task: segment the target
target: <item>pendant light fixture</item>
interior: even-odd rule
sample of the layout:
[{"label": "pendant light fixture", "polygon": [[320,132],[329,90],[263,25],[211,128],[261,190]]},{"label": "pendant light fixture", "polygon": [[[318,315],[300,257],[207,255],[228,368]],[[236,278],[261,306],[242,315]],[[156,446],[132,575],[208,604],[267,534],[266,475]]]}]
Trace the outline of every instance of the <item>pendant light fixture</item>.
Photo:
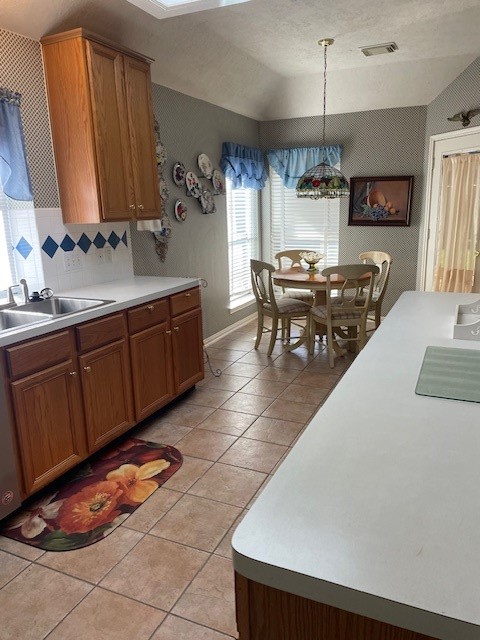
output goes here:
[{"label": "pendant light fixture", "polygon": [[[307,170],[299,180],[296,187],[296,193],[298,198],[307,197],[312,199],[327,198],[336,198],[349,196],[349,185],[347,180],[340,171],[339,171],[324,161],[319,164]],[[323,104],[323,147],[325,150],[326,106],[327,59],[327,47],[333,44],[334,40],[330,38],[324,38],[317,43],[324,48],[324,81]]]}]

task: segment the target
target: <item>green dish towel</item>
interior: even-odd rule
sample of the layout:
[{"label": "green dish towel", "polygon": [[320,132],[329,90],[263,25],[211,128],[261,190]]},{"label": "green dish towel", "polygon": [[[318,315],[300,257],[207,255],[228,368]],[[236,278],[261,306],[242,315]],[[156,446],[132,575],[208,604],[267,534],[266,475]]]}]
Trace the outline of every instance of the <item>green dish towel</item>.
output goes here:
[{"label": "green dish towel", "polygon": [[480,350],[428,346],[425,353],[415,392],[420,395],[474,402],[480,402]]}]

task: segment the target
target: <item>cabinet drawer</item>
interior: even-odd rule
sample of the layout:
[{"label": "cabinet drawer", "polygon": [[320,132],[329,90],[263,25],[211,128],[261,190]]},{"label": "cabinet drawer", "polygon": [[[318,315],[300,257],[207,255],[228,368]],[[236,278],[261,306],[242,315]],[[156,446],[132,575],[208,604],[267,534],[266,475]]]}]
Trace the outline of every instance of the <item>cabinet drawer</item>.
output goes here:
[{"label": "cabinet drawer", "polygon": [[151,327],[167,320],[169,315],[168,303],[168,299],[164,299],[149,303],[128,311],[127,313],[128,321],[129,333],[133,334]]},{"label": "cabinet drawer", "polygon": [[124,314],[116,314],[91,322],[83,324],[76,328],[76,332],[78,347],[79,351],[86,351],[103,346],[119,339],[123,338],[126,332],[125,327]]},{"label": "cabinet drawer", "polygon": [[170,298],[172,316],[174,316],[194,308],[200,306],[200,291],[198,287],[173,295]]},{"label": "cabinet drawer", "polygon": [[6,355],[8,367],[11,378],[15,378],[22,377],[41,370],[48,368],[71,358],[71,349],[70,336],[68,331],[64,331],[49,336],[30,341],[21,345],[11,347],[6,350]]}]

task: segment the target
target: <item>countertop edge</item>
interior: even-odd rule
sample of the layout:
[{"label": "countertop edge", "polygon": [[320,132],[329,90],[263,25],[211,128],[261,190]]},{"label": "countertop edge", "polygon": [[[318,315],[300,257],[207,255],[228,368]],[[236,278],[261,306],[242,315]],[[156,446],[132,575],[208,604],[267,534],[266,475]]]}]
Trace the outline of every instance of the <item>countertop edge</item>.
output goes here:
[{"label": "countertop edge", "polygon": [[[108,293],[109,289],[121,286],[122,283],[134,285],[137,280],[140,284],[139,289],[144,288],[138,295],[97,307],[59,317],[39,324],[30,325],[0,334],[0,347],[7,347],[29,339],[40,337],[47,334],[95,319],[177,293],[181,292],[200,284],[200,278],[152,277],[150,283],[148,275],[137,278],[113,281],[83,287],[66,291],[58,292],[58,295],[69,297],[78,297],[82,296],[94,299],[111,299],[115,296]],[[105,293],[100,296],[101,289],[105,289]]]}]

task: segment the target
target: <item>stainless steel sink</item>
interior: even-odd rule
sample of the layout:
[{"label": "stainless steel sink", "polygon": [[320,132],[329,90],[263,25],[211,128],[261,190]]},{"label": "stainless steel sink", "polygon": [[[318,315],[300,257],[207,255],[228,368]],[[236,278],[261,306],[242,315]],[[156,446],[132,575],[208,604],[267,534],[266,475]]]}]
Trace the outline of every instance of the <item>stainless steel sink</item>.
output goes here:
[{"label": "stainless steel sink", "polygon": [[17,306],[14,310],[20,313],[25,313],[46,314],[52,316],[64,315],[78,312],[107,304],[115,301],[109,300],[95,299],[55,296],[36,302],[32,302],[22,305]]},{"label": "stainless steel sink", "polygon": [[45,322],[52,318],[51,315],[44,313],[39,313],[24,311],[18,311],[15,309],[5,309],[0,311],[0,331],[4,331],[13,329],[28,325],[35,324],[41,322]]}]

